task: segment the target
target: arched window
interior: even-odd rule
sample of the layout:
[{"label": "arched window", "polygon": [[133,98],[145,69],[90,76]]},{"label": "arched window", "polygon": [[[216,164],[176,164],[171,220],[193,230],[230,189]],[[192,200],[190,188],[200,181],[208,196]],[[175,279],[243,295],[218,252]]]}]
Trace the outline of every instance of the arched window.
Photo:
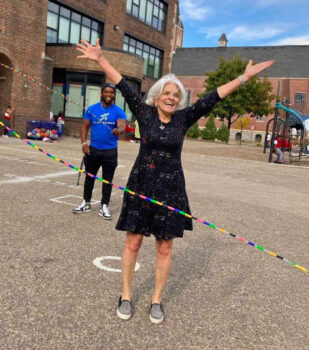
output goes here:
[{"label": "arched window", "polygon": [[239,132],[238,131],[235,135],[235,139],[236,141],[240,141],[241,139],[241,133]]},{"label": "arched window", "polygon": [[261,134],[256,134],[255,137],[255,142],[257,143],[261,143],[262,142],[262,138]]}]

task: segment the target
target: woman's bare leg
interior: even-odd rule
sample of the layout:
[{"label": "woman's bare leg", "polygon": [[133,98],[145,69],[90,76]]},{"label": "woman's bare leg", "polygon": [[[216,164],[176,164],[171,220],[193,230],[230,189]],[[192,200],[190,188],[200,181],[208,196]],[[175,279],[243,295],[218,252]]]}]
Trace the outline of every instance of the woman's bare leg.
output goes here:
[{"label": "woman's bare leg", "polygon": [[143,235],[139,234],[134,234],[128,231],[127,234],[125,245],[122,256],[121,264],[122,270],[122,300],[131,300],[131,287],[137,256],[143,240]]},{"label": "woman's bare leg", "polygon": [[156,273],[155,288],[154,293],[152,297],[152,304],[157,303],[161,303],[163,289],[167,281],[171,267],[172,261],[172,254],[173,240],[166,241],[162,240],[156,240],[156,250],[157,256],[156,269]]}]

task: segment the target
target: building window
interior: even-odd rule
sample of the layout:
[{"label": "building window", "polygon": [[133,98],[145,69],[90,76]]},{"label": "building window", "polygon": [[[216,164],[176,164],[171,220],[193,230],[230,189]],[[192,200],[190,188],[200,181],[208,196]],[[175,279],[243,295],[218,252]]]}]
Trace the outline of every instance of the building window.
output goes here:
[{"label": "building window", "polygon": [[136,54],[142,57],[144,60],[143,74],[147,76],[152,77],[157,79],[161,76],[162,68],[163,56],[163,52],[160,50],[136,39],[127,35],[124,36],[123,50]]},{"label": "building window", "polygon": [[[127,103],[119,90],[117,89],[116,91],[115,104],[122,108],[126,113],[127,119],[129,122],[134,120],[133,114],[132,113]],[[127,83],[135,90],[139,93],[140,93],[141,85],[135,81],[127,79],[126,78]]]},{"label": "building window", "polygon": [[127,12],[140,20],[162,32],[164,32],[166,27],[167,9],[167,4],[160,0],[127,0]]},{"label": "building window", "polygon": [[86,40],[94,45],[97,38],[100,38],[100,42],[102,45],[103,31],[103,23],[97,21],[89,17],[71,10],[68,8],[61,6],[49,0],[48,6],[47,21],[47,29],[46,42],[49,44],[76,44],[82,39]]},{"label": "building window", "polygon": [[257,115],[256,118],[257,121],[259,122],[263,122],[264,120],[264,116]]},{"label": "building window", "polygon": [[242,137],[241,133],[239,132],[238,131],[235,135],[235,139],[236,141],[240,141]]},{"label": "building window", "polygon": [[256,136],[255,134],[255,142],[257,143],[261,143],[262,141],[262,135],[261,134],[257,134]]},{"label": "building window", "polygon": [[306,99],[306,94],[304,93],[296,93],[295,96],[295,106],[301,107],[305,107]]},{"label": "building window", "polygon": [[57,94],[52,94],[51,110],[56,116],[60,111],[64,112],[66,117],[70,117],[81,118],[88,107],[93,104],[100,102],[101,88],[105,81],[105,75],[98,73],[83,73],[66,71],[65,69],[54,69],[53,74],[53,89]]}]

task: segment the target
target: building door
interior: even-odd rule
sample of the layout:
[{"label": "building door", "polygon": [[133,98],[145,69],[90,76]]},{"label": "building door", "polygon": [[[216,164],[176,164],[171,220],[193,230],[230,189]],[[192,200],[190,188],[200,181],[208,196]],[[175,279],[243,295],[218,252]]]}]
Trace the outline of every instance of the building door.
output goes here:
[{"label": "building door", "polygon": [[[13,75],[12,71],[4,67],[0,67],[0,110],[1,120],[5,110],[10,104],[14,105],[14,101],[12,101],[12,91]],[[0,53],[0,62],[6,65],[11,66],[12,64],[8,57]],[[16,111],[15,114],[20,113],[20,111]]]}]

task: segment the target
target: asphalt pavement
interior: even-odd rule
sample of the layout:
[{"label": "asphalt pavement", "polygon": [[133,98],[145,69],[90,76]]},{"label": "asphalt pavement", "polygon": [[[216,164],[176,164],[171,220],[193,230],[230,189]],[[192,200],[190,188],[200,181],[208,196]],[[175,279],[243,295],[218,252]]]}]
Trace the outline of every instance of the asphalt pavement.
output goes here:
[{"label": "asphalt pavement", "polygon": [[[74,215],[71,210],[82,201],[84,174],[78,187],[78,173],[14,138],[0,138],[0,247],[0,349],[81,350],[133,349],[137,350],[212,349],[229,350],[289,349],[302,350],[309,349],[309,276],[289,264],[232,237],[194,221],[194,230],[185,232],[184,239],[175,239],[172,270],[163,297],[166,319],[161,325],[153,325],[149,320],[149,308],[154,285],[155,255],[154,237],[145,238],[138,259],[138,264],[133,283],[134,314],[130,321],[122,321],[116,317],[117,302],[121,291],[120,259],[126,233],[114,230],[122,202],[122,191],[113,189],[110,207],[114,219],[109,222],[98,216],[101,186],[97,181],[93,195],[93,210],[89,213]],[[193,215],[240,236],[303,266],[309,268],[308,238],[309,228],[309,167],[269,164],[261,148],[193,141],[185,141],[182,158],[187,190]],[[35,142],[38,146],[74,166],[80,167],[82,156],[79,139],[67,137],[58,143]],[[124,186],[138,151],[139,144],[119,141],[119,163],[114,180],[115,184]]]}]

